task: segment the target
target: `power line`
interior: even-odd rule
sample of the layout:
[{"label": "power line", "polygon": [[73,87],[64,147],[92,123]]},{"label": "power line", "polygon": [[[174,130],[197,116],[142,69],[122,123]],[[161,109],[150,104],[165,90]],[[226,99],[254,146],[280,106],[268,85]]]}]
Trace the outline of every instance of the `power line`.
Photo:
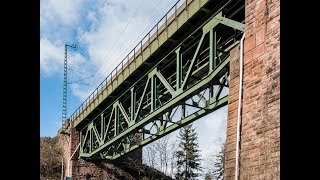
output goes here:
[{"label": "power line", "polygon": [[[88,75],[85,77],[83,77],[77,80],[74,80],[73,78],[78,76],[73,75],[76,73],[71,73],[70,77],[70,81],[66,83],[70,86],[70,95],[71,93],[71,89],[72,91],[71,86],[72,88],[71,84],[79,84],[88,86],[90,85],[83,80],[85,80],[93,77],[94,75],[87,73],[77,70],[74,68],[67,68],[67,70],[71,71],[72,72],[76,72],[78,73]],[[67,97],[69,98],[67,104],[68,104],[68,108],[70,108],[70,106],[69,106],[71,102],[72,96]],[[72,61],[73,67],[74,67],[75,57],[75,52],[74,50],[73,57],[73,63]]]},{"label": "power line", "polygon": [[[140,3],[136,9],[135,9],[133,14],[125,26],[120,33],[121,34],[123,34],[127,28],[130,23],[131,23],[132,19],[134,19],[134,17],[140,8],[142,4],[142,2],[145,0],[141,0]],[[115,41],[111,47],[111,50],[110,47],[108,51],[107,49],[107,52],[103,58],[103,59],[107,59],[106,58],[110,51],[114,49],[113,48],[117,45],[117,42],[120,42],[118,41],[116,41],[116,42]],[[94,76],[102,69],[104,68],[105,64],[103,64],[96,72],[95,74],[94,72]],[[88,89],[92,88],[93,84],[93,77],[92,80],[90,83],[90,88]],[[103,75],[104,77],[104,72]]]},{"label": "power line", "polygon": [[[86,79],[88,79],[92,77],[93,77],[93,75],[88,77],[87,77],[74,81],[67,83],[70,84],[78,83]],[[84,84],[86,83],[81,83]]]},{"label": "power line", "polygon": [[[67,109],[68,107],[67,111],[67,113],[70,108],[70,104],[72,103],[70,103],[72,98],[71,94],[72,90],[71,89],[71,85],[69,89],[69,94],[71,95],[68,96]],[[75,57],[75,53],[74,52],[76,51],[73,51],[73,55],[72,53],[73,58],[72,63],[72,67],[74,67]],[[69,83],[71,81],[72,81],[74,74],[71,70],[70,77]],[[67,70],[69,70],[72,68],[67,68]],[[69,85],[68,81],[67,84]],[[71,57],[70,59],[72,59]],[[68,116],[68,113],[67,114]]]},{"label": "power line", "polygon": [[[133,14],[125,26],[122,30],[120,34],[123,34],[126,30],[128,26],[131,22],[134,18],[135,19],[136,14],[142,5],[142,4],[144,0],[141,0],[140,3],[135,10]],[[107,52],[105,56],[102,58],[104,59],[108,56],[111,51],[112,53],[113,48],[114,48],[118,45],[117,43],[121,41],[116,41],[111,47],[111,49],[107,50]],[[93,78],[96,74],[96,73],[100,71],[100,69],[104,68],[105,65],[102,65],[96,72],[92,77],[92,79],[89,86],[91,87],[88,89],[92,88],[93,84]],[[136,40],[131,43],[128,47],[117,59],[119,59],[130,47],[137,39],[141,38],[142,37],[138,37]],[[151,25],[156,21],[156,19],[151,23],[150,23],[148,27],[142,32],[140,36],[144,34],[146,30],[148,30]],[[152,8],[156,10],[156,12],[159,12],[158,9],[154,8],[162,1],[160,0],[155,4],[157,5]],[[166,8],[170,6],[170,4],[175,0],[172,0],[168,5]],[[103,5],[104,7],[106,3],[106,0]],[[86,27],[88,28],[91,23]],[[103,77],[105,74],[106,73],[103,73]]]},{"label": "power line", "polygon": [[[67,46],[69,46],[75,48],[83,36],[85,32],[87,32],[93,21],[91,20],[83,31],[78,38],[74,37],[74,43],[71,45],[65,45],[65,50],[64,69],[64,78],[63,87],[63,91],[62,114],[62,124],[64,123],[67,117],[67,111],[69,107],[71,99],[71,96],[67,97],[68,90],[67,86],[71,84],[76,83],[85,85],[89,85],[88,84],[82,83],[83,80],[94,76],[94,75],[75,81],[68,82],[67,75],[67,71],[70,70],[73,72],[78,72],[80,73],[90,75],[87,73],[81,72],[67,67],[67,61],[68,57],[67,52]],[[101,7],[99,8],[98,13],[100,13],[100,10],[107,4],[107,0],[105,0]],[[74,59],[73,62],[73,66],[74,68],[75,56],[75,51],[73,54]],[[74,73],[71,73],[71,77],[74,76]],[[70,95],[71,93],[71,87],[70,89]]]},{"label": "power line", "polygon": [[[139,5],[138,6],[135,10],[133,14],[130,18],[126,25],[125,26],[122,30],[120,34],[123,34],[126,30],[133,19],[136,18],[136,14],[140,8],[144,0],[141,0]],[[107,52],[103,59],[107,58],[107,57],[113,48],[117,47],[119,42],[120,42],[118,38],[118,41],[114,42],[113,45]],[[93,85],[93,78],[97,73],[98,72],[103,68],[104,68],[105,64],[104,64],[91,76],[92,78],[90,82],[90,86],[89,90]],[[87,26],[85,31],[83,31],[81,35],[80,35],[76,41],[77,44],[82,37],[83,37],[84,33],[85,32],[86,32],[92,23],[92,20]],[[148,26],[140,36],[144,34],[146,30],[150,28],[150,25],[152,25],[156,20],[156,19]],[[131,46],[138,38],[130,44],[126,50],[120,55],[118,59],[122,56],[123,53]],[[168,5],[166,8],[169,7],[174,0],[172,0]],[[107,0],[105,0],[105,1],[102,7],[106,5]],[[158,4],[162,1],[160,0],[156,3]],[[158,12],[158,9],[155,10]],[[157,7],[157,5],[153,7]],[[120,38],[121,39],[122,35]],[[76,80],[75,82],[77,82]]]},{"label": "power line", "polygon": [[[90,85],[88,84],[80,82],[83,81],[85,79],[87,79],[91,77],[93,78],[94,75],[87,73],[76,70],[75,69],[67,68],[67,70],[69,70],[73,72],[77,72],[83,74],[89,75],[90,76],[82,79],[80,79],[76,81],[71,81],[68,83],[67,83],[71,88],[71,84],[76,83],[84,85]],[[87,24],[85,28],[82,32],[78,37],[77,39],[75,36],[74,44],[75,46],[78,45],[79,42],[83,37],[85,33],[86,32],[87,32],[93,21],[94,20],[90,20],[88,24]],[[98,10],[98,14],[99,14],[102,8],[107,4],[107,0],[105,0],[102,4],[100,8]],[[69,108],[69,106],[71,100],[71,96],[69,96],[68,102],[67,103]],[[73,55],[74,59],[75,59],[75,52]],[[74,73],[71,73],[71,76],[74,76]],[[73,66],[74,68],[74,64],[75,60],[73,62]],[[71,89],[69,90],[71,91]],[[71,92],[69,93],[71,94]]]},{"label": "power line", "polygon": [[[139,39],[141,39],[141,37],[146,31],[147,30],[148,30],[151,25],[156,21],[156,19],[151,23],[149,23],[148,27],[144,29],[144,31],[133,41],[131,43],[126,49],[126,51],[125,49],[117,59],[121,58],[123,54],[129,50],[129,49],[134,43],[135,42]],[[157,6],[153,6],[153,9],[157,10],[155,11],[158,12],[158,10],[154,8]],[[160,0],[155,4],[158,5],[161,0]]]},{"label": "power line", "polygon": [[[139,39],[141,39],[144,34],[154,23],[155,21],[156,23],[157,19],[154,19],[154,21],[150,23],[149,24],[147,28],[145,28],[145,30],[133,41],[132,42],[127,48],[126,50],[121,53],[121,55],[116,59],[119,59],[123,56],[126,51],[128,51],[131,46]],[[156,6],[152,6],[154,7],[152,8],[156,10],[156,12],[159,12],[158,9],[154,8],[162,1],[160,0],[156,3]],[[165,9],[169,7],[170,7],[171,3],[176,0],[172,0]],[[158,13],[157,16],[159,15]],[[154,15],[153,17],[155,17]]]},{"label": "power line", "polygon": [[77,70],[69,68],[67,69],[74,72],[82,73],[80,74],[93,75],[91,74],[87,73]]},{"label": "power line", "polygon": [[[77,39],[75,39],[75,44],[77,45],[79,41],[80,41],[83,36],[86,31],[87,33],[87,31],[91,25],[93,21],[92,20],[90,21],[89,22],[86,27],[84,31],[83,29],[83,31]],[[104,1],[104,2],[98,10],[98,14],[99,14],[101,9],[107,4],[107,0]]]},{"label": "power line", "polygon": [[[140,35],[141,36],[137,36],[139,37],[135,39],[137,40],[135,40],[128,46],[126,50],[122,52],[120,56],[118,56],[117,60],[120,59],[123,54],[131,47],[133,43],[139,39],[141,39],[144,34],[154,23],[155,22],[158,20],[156,19],[152,22],[148,24],[150,25],[146,28],[145,29]],[[158,12],[160,11],[156,8],[157,6],[161,1],[161,0],[157,2],[155,6],[154,5],[152,10],[154,10],[155,8],[156,12]],[[164,9],[166,9],[172,5],[172,1],[173,2],[176,0],[172,0]],[[104,68],[105,65],[102,65],[98,70],[97,72],[96,70],[96,73],[100,71],[100,69]],[[107,72],[107,71],[103,73],[103,75],[104,77]],[[159,16],[159,14],[158,14],[152,17]],[[140,4],[141,6],[142,2],[142,0]],[[105,56],[103,59],[104,59],[107,57]],[[136,10],[140,8],[140,7],[136,9]],[[131,17],[130,22],[132,19]],[[113,47],[115,47],[114,45]],[[110,52],[109,50],[108,52]]]},{"label": "power line", "polygon": [[[85,32],[87,32],[93,21],[91,20],[87,25],[85,29],[84,31],[83,29],[83,31],[77,39],[75,39],[75,44],[77,45],[78,43],[82,38]],[[98,10],[98,14],[100,14],[101,9],[103,9],[107,3],[107,0],[105,0],[101,6]],[[90,87],[91,89],[93,77],[95,76],[95,72],[92,76],[91,74],[92,79],[90,83],[89,84],[85,84],[83,85],[88,85],[90,90]],[[83,83],[78,83],[81,84]],[[83,73],[82,71],[81,73]],[[88,75],[90,75],[89,73]]]},{"label": "power line", "polygon": [[[130,23],[131,23],[132,19],[134,19],[134,17],[140,8],[142,4],[142,2],[145,0],[141,0],[139,5],[138,6],[135,10],[133,14],[130,18],[126,25],[125,26],[120,33],[120,35],[124,33]],[[111,50],[115,49],[113,48],[115,47],[119,44],[116,44],[120,42],[119,38],[115,43],[112,44],[115,44],[110,47],[112,48],[108,50],[106,54],[103,58],[104,59],[108,58],[107,57],[108,54],[109,56],[109,52],[113,52]],[[99,67],[99,71],[101,68],[104,68],[104,63],[100,69]],[[121,38],[122,37],[124,36],[120,36],[120,40]]]}]

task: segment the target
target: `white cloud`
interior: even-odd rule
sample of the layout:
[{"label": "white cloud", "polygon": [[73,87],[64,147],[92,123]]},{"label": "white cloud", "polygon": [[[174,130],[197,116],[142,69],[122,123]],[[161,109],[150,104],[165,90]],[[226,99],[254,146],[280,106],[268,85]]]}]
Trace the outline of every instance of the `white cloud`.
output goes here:
[{"label": "white cloud", "polygon": [[85,88],[79,84],[75,84],[77,83],[71,85],[71,89],[73,93],[74,96],[78,97],[83,101],[88,98],[88,97],[91,93],[93,89],[92,87],[87,87]]},{"label": "white cloud", "polygon": [[61,67],[63,67],[64,49],[61,45],[55,44],[51,42],[48,39],[42,38],[40,40],[40,71],[42,75],[48,76],[52,75],[57,72],[60,71]]},{"label": "white cloud", "polygon": [[[165,14],[166,7],[171,7],[172,2],[166,1],[159,1],[155,2],[151,1],[136,1],[119,0],[115,1],[111,1],[97,13],[89,12],[90,19],[96,20],[93,22],[94,30],[84,33],[83,38],[79,41],[86,46],[90,59],[97,68],[94,84],[98,85],[123,59],[141,39],[150,29],[150,25],[156,25],[154,20]],[[142,2],[142,6],[139,4]],[[96,21],[98,19],[101,21]]]},{"label": "white cloud", "polygon": [[211,132],[213,132],[224,131],[225,129],[225,125],[224,127],[223,121],[225,121],[227,117],[226,115],[227,109],[227,107],[225,106],[211,114],[209,115],[211,116],[206,116],[203,118],[204,124],[204,128],[206,128],[206,130],[211,130]]},{"label": "white cloud", "polygon": [[127,33],[124,33],[121,37],[121,33],[126,24],[124,22],[111,25],[107,23],[102,24],[102,27],[96,32],[86,33],[86,37],[85,41],[88,46],[88,50],[90,58],[96,66],[98,70],[99,75],[104,76],[104,77],[108,74],[119,64],[126,54],[123,54],[123,52],[127,47],[127,43],[132,41],[136,37],[137,33],[142,31],[142,24],[143,26],[142,20],[138,19],[127,28]]},{"label": "white cloud", "polygon": [[202,167],[207,168],[208,168],[213,160],[213,155],[217,153],[219,151],[220,147],[220,143],[221,141],[225,141],[226,136],[227,114],[227,106],[225,106],[199,119],[195,122],[194,123],[194,127],[196,128],[196,132],[198,133],[199,144],[199,148],[201,152],[201,157],[203,160],[201,163]]},{"label": "white cloud", "polygon": [[81,8],[83,1],[84,0],[42,0],[40,3],[40,23],[44,25],[48,25],[48,24],[53,22],[57,22],[61,24],[71,26],[76,22],[79,17],[79,12]]},{"label": "white cloud", "polygon": [[[80,11],[85,0],[41,0],[40,5],[40,38],[40,72],[42,77],[46,77],[58,74],[62,74],[63,70],[64,56],[64,46],[69,40],[74,38],[69,36],[72,32],[71,27],[77,23],[80,18]],[[75,63],[77,66],[83,62],[84,60],[82,55],[75,55],[77,58]]]},{"label": "white cloud", "polygon": [[[64,57],[64,46],[65,45],[60,42],[52,42],[47,39],[41,37],[40,42],[40,71],[41,75],[45,77],[49,77],[53,75],[62,75],[63,71]],[[80,69],[80,67],[84,67],[85,66],[81,66],[85,63],[85,59],[81,54],[77,53],[73,53],[73,55],[68,55],[69,59],[68,66],[70,68],[76,69]],[[86,68],[81,68],[84,72]],[[71,57],[74,56],[73,58]]]}]

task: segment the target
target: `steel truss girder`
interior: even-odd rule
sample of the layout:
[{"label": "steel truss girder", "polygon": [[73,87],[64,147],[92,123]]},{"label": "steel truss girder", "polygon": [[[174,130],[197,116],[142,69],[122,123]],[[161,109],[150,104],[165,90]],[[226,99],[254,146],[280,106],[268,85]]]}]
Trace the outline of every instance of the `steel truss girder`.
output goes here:
[{"label": "steel truss girder", "polygon": [[[151,70],[146,78],[138,80],[138,82],[143,82],[139,90],[136,86],[137,82],[135,82],[129,91],[130,103],[126,103],[126,108],[120,99],[127,99],[124,94],[110,106],[105,109],[101,114],[80,131],[80,157],[94,159],[115,159],[137,148],[145,145],[221,107],[227,104],[228,96],[220,96],[223,89],[228,87],[229,65],[229,61],[228,54],[219,52],[217,42],[216,29],[220,23],[240,31],[244,31],[244,25],[238,22],[222,17],[222,13],[220,13],[202,27],[202,34],[196,47],[189,60],[184,59],[181,52],[181,46],[174,51],[176,55],[175,72],[167,79],[161,70],[156,67]],[[204,54],[204,39],[209,36],[209,53],[208,57],[200,57]],[[186,116],[186,105],[187,106],[200,109]],[[181,107],[180,119],[176,121],[172,120],[173,115],[176,114],[178,107]],[[171,82],[170,77],[176,77],[175,82]],[[207,90],[210,95],[206,98],[204,95]],[[137,95],[139,91],[141,94],[137,101]],[[193,99],[194,95],[198,97],[198,101]],[[147,127],[148,125],[152,125],[148,131]],[[192,103],[186,103],[189,99]],[[218,85],[218,89],[213,87]],[[150,132],[155,129],[155,133]],[[196,76],[200,73],[201,77]]]}]

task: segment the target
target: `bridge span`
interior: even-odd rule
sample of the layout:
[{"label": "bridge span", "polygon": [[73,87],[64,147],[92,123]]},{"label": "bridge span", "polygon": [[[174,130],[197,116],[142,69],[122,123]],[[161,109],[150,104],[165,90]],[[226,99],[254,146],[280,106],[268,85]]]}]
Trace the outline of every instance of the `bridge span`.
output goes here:
[{"label": "bridge span", "polygon": [[[174,6],[174,11],[171,15],[167,14],[155,27],[154,33],[150,32],[98,87],[88,99],[71,118],[76,129],[80,130],[80,158],[89,158],[116,159],[124,154],[149,143],[227,104],[228,96],[222,91],[228,88],[229,64],[229,51],[238,44],[244,29],[244,9],[240,1],[226,2],[220,6],[216,5],[216,10],[209,10],[204,1],[195,1],[187,1],[179,7]],[[190,107],[197,110],[191,112]]]}]

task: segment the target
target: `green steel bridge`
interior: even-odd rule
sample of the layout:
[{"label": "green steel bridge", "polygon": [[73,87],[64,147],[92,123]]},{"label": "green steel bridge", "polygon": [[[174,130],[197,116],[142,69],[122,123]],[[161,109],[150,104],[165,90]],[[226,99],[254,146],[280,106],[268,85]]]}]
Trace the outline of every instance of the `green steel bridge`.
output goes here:
[{"label": "green steel bridge", "polygon": [[244,30],[244,0],[180,0],[168,12],[137,45],[71,116],[69,119],[80,134],[80,158],[87,159],[106,159],[113,160],[149,143],[228,104],[229,55],[229,51],[238,44]]}]

